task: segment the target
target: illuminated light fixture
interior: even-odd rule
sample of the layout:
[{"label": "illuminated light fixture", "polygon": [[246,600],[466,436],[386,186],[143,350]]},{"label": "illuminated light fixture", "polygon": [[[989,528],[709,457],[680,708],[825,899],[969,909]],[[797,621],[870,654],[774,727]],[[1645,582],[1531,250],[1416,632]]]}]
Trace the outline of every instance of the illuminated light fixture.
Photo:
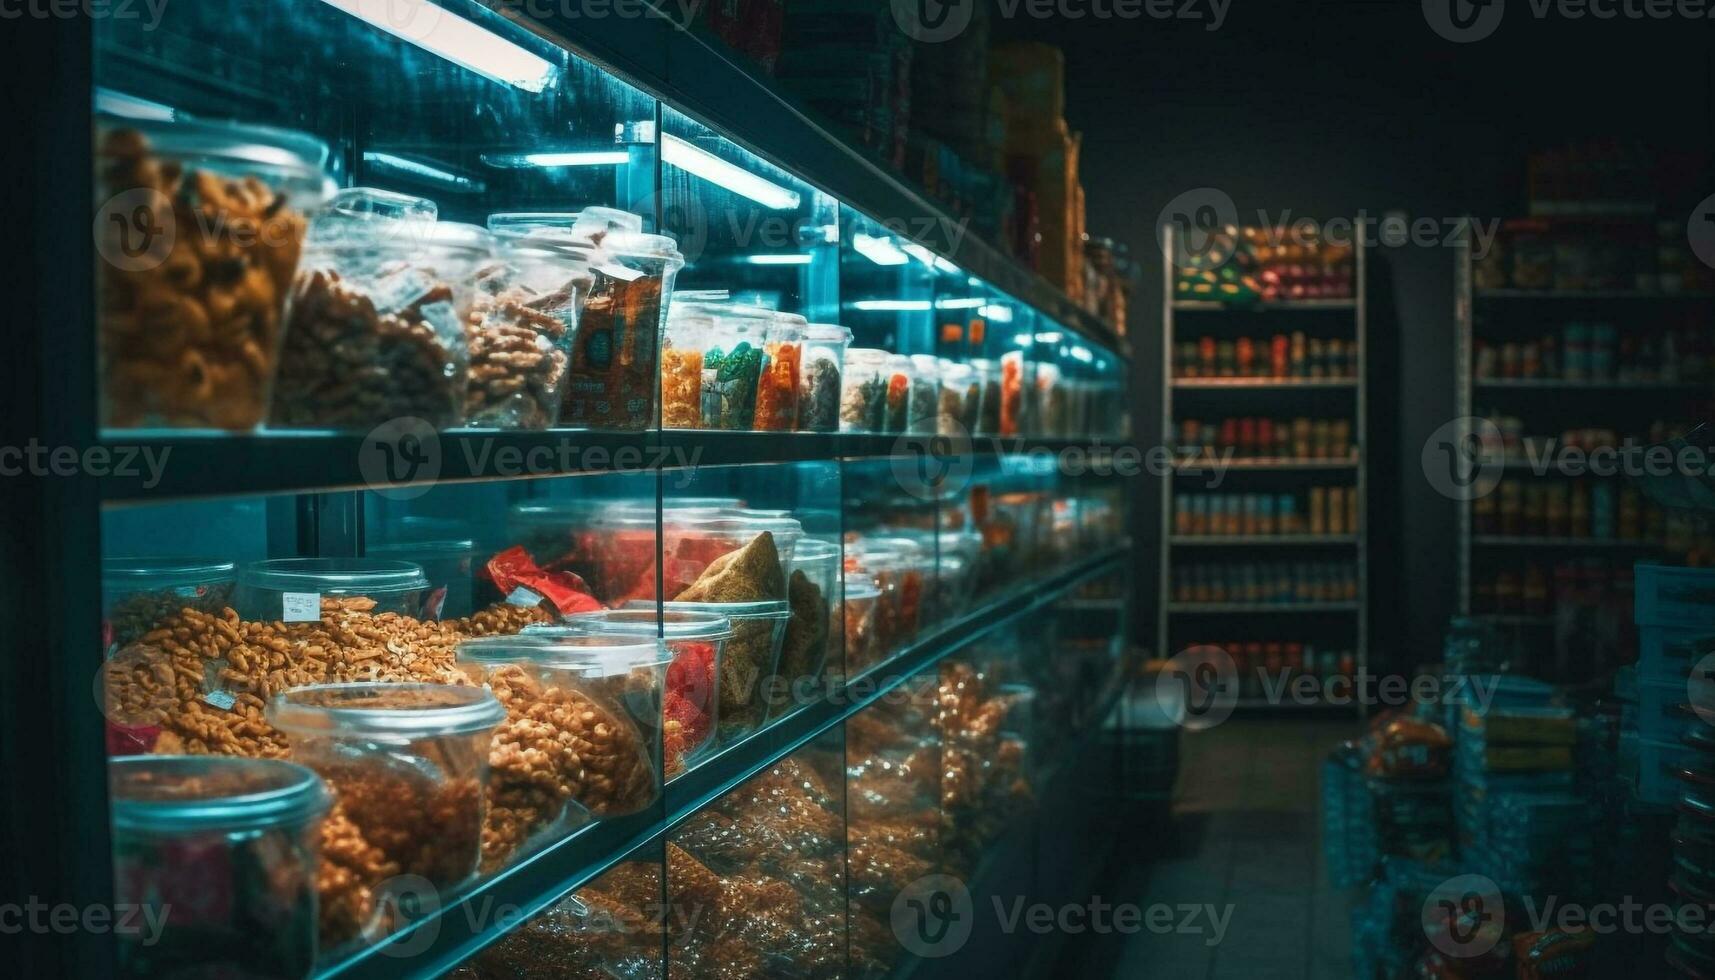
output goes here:
[{"label": "illuminated light fixture", "polygon": [[968,309],[978,309],[984,305],[984,300],[980,298],[956,298],[952,299],[940,299],[935,302],[935,308],[945,310]]},{"label": "illuminated light fixture", "polygon": [[855,309],[868,312],[911,312],[928,311],[933,308],[930,300],[859,300],[852,304]]},{"label": "illuminated light fixture", "polygon": [[908,243],[903,247],[906,252],[917,259],[929,268],[952,274],[962,274],[962,270],[955,264],[946,259],[936,255],[925,246],[917,243]]},{"label": "illuminated light fixture", "polygon": [[481,182],[417,160],[377,151],[364,151],[363,158],[367,163],[445,185],[463,191],[480,191],[485,188]]},{"label": "illuminated light fixture", "polygon": [[1010,323],[1013,318],[1013,310],[1009,307],[1004,305],[988,304],[979,308],[979,315],[987,319],[1000,323]]},{"label": "illuminated light fixture", "polygon": [[886,266],[897,266],[910,262],[908,255],[886,239],[859,233],[853,237],[853,249],[877,265]]},{"label": "illuminated light fixture", "polygon": [[771,182],[673,135],[664,135],[661,144],[662,159],[670,164],[773,210],[796,210],[800,203],[799,194]]},{"label": "illuminated light fixture", "polygon": [[1036,343],[1045,344],[1055,344],[1061,342],[1063,336],[1058,330],[1036,334],[1034,338]]},{"label": "illuminated light fixture", "polygon": [[98,113],[120,116],[131,119],[154,121],[172,121],[178,117],[178,110],[168,105],[109,89],[98,87],[95,94],[95,108]]},{"label": "illuminated light fixture", "polygon": [[1092,353],[1087,347],[1077,346],[1071,351],[1071,355],[1074,359],[1086,364],[1094,362],[1094,358]]},{"label": "illuminated light fixture", "polygon": [[812,258],[809,254],[758,254],[745,257],[745,261],[753,265],[776,266],[797,266],[811,264]]},{"label": "illuminated light fixture", "polygon": [[577,151],[543,152],[520,154],[482,154],[482,161],[491,166],[505,168],[521,168],[530,167],[547,168],[624,165],[630,162],[630,154],[624,150],[606,150],[602,151]]},{"label": "illuminated light fixture", "polygon": [[555,77],[558,69],[549,61],[483,27],[428,0],[322,0],[328,4],[404,41],[494,81],[534,93],[541,93]]},{"label": "illuminated light fixture", "polygon": [[1029,345],[1032,341],[1032,337],[1029,333],[1014,334],[1013,341],[1014,345],[1020,346]]}]

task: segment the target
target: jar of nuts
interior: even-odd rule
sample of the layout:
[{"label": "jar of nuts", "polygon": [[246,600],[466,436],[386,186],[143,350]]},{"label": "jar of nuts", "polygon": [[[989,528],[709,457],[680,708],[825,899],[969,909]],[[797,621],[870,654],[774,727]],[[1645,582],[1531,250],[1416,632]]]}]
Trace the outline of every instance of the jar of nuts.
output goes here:
[{"label": "jar of nuts", "polygon": [[243,620],[259,622],[314,622],[322,620],[322,597],[362,597],[374,603],[367,611],[377,615],[390,612],[419,617],[429,589],[422,567],[412,562],[382,559],[296,558],[278,559],[249,563],[240,570],[232,606]]},{"label": "jar of nuts", "polygon": [[152,123],[108,118],[99,120],[96,233],[99,349],[103,424],[115,427],[171,426],[249,430],[262,421],[279,348],[283,306],[298,264],[308,215],[327,202],[335,187],[326,172],[329,146],[308,134],[270,128],[199,122]]},{"label": "jar of nuts", "polygon": [[593,821],[632,814],[649,807],[658,798],[663,681],[668,661],[661,639],[653,636],[595,636],[575,634],[561,627],[547,627],[512,636],[473,638],[458,645],[458,665],[474,683],[485,683],[505,708],[506,718],[494,732],[489,751],[488,798],[491,806],[483,830],[483,867],[492,871],[521,853]]},{"label": "jar of nuts", "polygon": [[428,683],[348,683],[298,687],[275,696],[267,707],[267,720],[290,738],[292,760],[315,770],[334,792],[334,809],[322,827],[320,893],[323,947],[333,949],[359,938],[375,941],[395,927],[389,907],[390,890],[401,875],[419,887],[424,881],[447,899],[477,872],[481,856],[491,735],[508,717],[493,693],[482,688]]},{"label": "jar of nuts", "polygon": [[287,307],[285,331],[269,415],[269,426],[366,430],[394,418],[418,418],[437,428],[455,427],[464,420],[470,352],[467,331],[478,271],[494,256],[494,239],[484,228],[435,220],[438,211],[432,201],[369,188],[351,188],[341,191],[309,228],[302,261]]},{"label": "jar of nuts", "polygon": [[470,333],[470,380],[466,400],[466,424],[504,428],[544,429],[553,426],[559,417],[561,392],[582,306],[592,282],[589,271],[595,247],[574,237],[568,228],[537,227],[520,233],[512,229],[497,235],[498,260],[478,273]]},{"label": "jar of nuts", "polygon": [[129,645],[157,627],[161,621],[187,608],[216,613],[230,603],[235,577],[235,563],[211,559],[150,557],[146,558],[105,558],[102,565],[104,649],[110,652]]}]

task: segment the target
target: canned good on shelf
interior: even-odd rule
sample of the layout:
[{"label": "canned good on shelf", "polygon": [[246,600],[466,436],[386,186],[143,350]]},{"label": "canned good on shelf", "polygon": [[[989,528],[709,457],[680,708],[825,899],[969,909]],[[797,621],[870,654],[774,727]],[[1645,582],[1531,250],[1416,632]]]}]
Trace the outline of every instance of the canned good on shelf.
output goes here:
[{"label": "canned good on shelf", "polygon": [[805,329],[800,388],[799,431],[831,432],[841,430],[842,382],[846,353],[853,335],[848,328],[835,324],[811,323]]},{"label": "canned good on shelf", "polygon": [[773,313],[765,335],[765,357],[759,376],[755,407],[753,428],[759,431],[790,431],[797,427],[804,342],[807,323],[803,317],[785,313]]},{"label": "canned good on shelf", "polygon": [[193,558],[139,557],[103,559],[102,565],[104,649],[109,652],[132,644],[154,629],[160,621],[188,607],[203,612],[218,612],[230,604],[236,575],[234,562]]},{"label": "canned good on shelf", "polygon": [[487,783],[489,813],[483,836],[483,868],[490,871],[589,822],[637,813],[656,802],[661,781],[655,762],[661,745],[663,683],[669,658],[661,640],[653,635],[590,635],[559,625],[531,627],[517,635],[478,638],[459,643],[456,660],[473,682],[487,684],[507,716],[494,732]]},{"label": "canned good on shelf", "polygon": [[[98,197],[114,219],[96,221],[98,333],[103,425],[118,427],[168,426],[250,430],[262,422],[277,366],[284,305],[299,263],[307,221],[333,192],[327,144],[307,134],[264,127],[185,121],[164,123],[99,118]],[[145,215],[153,230],[135,241],[137,216]]]},{"label": "canned good on shelf", "polygon": [[[598,261],[591,266],[592,283],[572,349],[560,421],[569,426],[638,431],[655,424],[659,383],[659,353],[677,273],[685,263],[673,240],[667,236],[643,234],[606,220],[599,222],[581,221],[583,227],[598,223]],[[585,234],[574,225],[575,235]]]},{"label": "canned good on shelf", "polygon": [[491,736],[508,715],[492,693],[481,688],[425,683],[348,683],[299,687],[275,696],[268,706],[267,720],[290,738],[292,759],[316,771],[331,789],[338,809],[324,828],[322,857],[344,874],[324,874],[320,898],[323,948],[334,948],[353,940],[375,941],[396,926],[379,891],[386,882],[377,867],[422,878],[445,895],[463,886],[477,872],[482,852]]},{"label": "canned good on shelf", "polygon": [[466,424],[504,428],[545,429],[559,421],[564,383],[582,308],[592,282],[589,266],[595,259],[597,250],[565,229],[543,228],[519,234],[508,231],[497,236],[497,260],[479,271],[470,323],[470,362],[466,409]]},{"label": "canned good on shelf", "polygon": [[[565,619],[564,628],[574,633],[602,636],[647,637],[662,636],[670,656],[662,699],[662,735],[665,778],[670,780],[694,764],[713,747],[718,721],[718,680],[723,648],[734,632],[730,620],[716,613],[685,610],[656,611],[635,608],[583,613]],[[542,627],[529,627],[525,633],[537,632]]]},{"label": "canned good on shelf", "polygon": [[[733,633],[722,650],[718,682],[718,732],[722,744],[730,744],[752,733],[760,727],[766,715],[769,698],[777,694],[775,680],[779,659],[791,613],[788,602],[781,600],[734,603],[706,602],[667,602],[662,604],[663,611],[708,613],[725,617],[731,624]],[[626,608],[653,609],[654,603],[632,602]]]},{"label": "canned good on shelf", "polygon": [[331,798],[322,780],[310,769],[284,761],[210,756],[141,756],[110,760],[108,773],[112,815],[115,902],[123,906],[169,910],[157,935],[119,930],[116,959],[124,976],[209,975],[307,977],[316,966],[318,849]]},{"label": "canned good on shelf", "polygon": [[234,596],[234,608],[242,619],[263,622],[311,622],[321,620],[324,603],[338,602],[356,609],[369,604],[370,613],[394,612],[416,617],[439,611],[423,609],[430,586],[421,566],[410,562],[380,559],[296,558],[267,560],[248,564],[240,569]]},{"label": "canned good on shelf", "polygon": [[886,351],[870,348],[853,348],[846,351],[841,382],[841,394],[839,430],[845,432],[878,433],[886,430],[889,386],[888,362],[891,356]]}]

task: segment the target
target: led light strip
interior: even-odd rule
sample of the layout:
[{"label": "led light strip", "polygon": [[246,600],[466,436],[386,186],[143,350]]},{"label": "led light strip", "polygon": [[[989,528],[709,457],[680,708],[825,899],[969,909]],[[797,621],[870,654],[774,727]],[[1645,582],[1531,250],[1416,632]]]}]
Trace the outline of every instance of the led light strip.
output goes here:
[{"label": "led light strip", "polygon": [[322,0],[328,4],[376,28],[489,79],[533,93],[543,92],[559,70],[552,63],[494,32],[427,0]]},{"label": "led light strip", "polygon": [[801,200],[799,194],[769,181],[673,135],[662,135],[661,154],[663,161],[774,210],[796,210]]}]

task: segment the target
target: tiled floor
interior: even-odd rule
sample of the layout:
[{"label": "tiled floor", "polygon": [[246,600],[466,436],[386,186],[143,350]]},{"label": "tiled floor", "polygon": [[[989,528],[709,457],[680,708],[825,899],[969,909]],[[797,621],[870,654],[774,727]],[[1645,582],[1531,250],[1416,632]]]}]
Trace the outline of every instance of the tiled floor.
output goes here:
[{"label": "tiled floor", "polygon": [[1185,917],[1179,906],[1214,906],[1218,913],[1231,909],[1223,934],[1218,933],[1207,910],[1197,913],[1190,929],[1153,933],[1147,928],[1130,936],[1086,937],[1066,950],[1058,976],[1203,980],[1350,980],[1348,909],[1356,893],[1332,890],[1324,878],[1319,811],[1319,764],[1331,746],[1360,731],[1355,719],[1234,718],[1208,732],[1183,734],[1172,828],[1166,840],[1148,843],[1129,865],[1119,865],[1097,892],[1107,902],[1173,906],[1175,926]]}]

